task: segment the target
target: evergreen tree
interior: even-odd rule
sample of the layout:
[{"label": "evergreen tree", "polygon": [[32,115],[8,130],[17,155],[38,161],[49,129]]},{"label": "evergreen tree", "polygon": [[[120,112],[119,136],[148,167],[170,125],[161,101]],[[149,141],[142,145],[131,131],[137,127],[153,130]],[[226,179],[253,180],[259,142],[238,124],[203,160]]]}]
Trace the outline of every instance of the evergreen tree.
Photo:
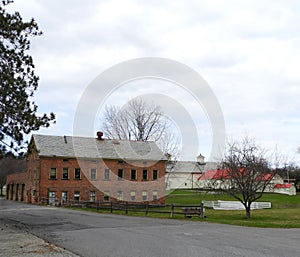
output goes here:
[{"label": "evergreen tree", "polygon": [[30,47],[30,37],[38,36],[42,34],[34,18],[27,22],[23,21],[21,15],[17,12],[11,14],[6,12],[5,7],[13,2],[12,0],[3,0],[0,4],[0,155],[7,151],[7,147],[18,152],[24,143],[24,134],[28,134],[32,131],[35,131],[42,127],[49,127],[51,122],[55,122],[55,117],[54,113],[38,115],[37,112],[38,107],[33,100],[34,92],[37,90],[39,77],[34,74],[34,66],[32,57],[26,53]]}]

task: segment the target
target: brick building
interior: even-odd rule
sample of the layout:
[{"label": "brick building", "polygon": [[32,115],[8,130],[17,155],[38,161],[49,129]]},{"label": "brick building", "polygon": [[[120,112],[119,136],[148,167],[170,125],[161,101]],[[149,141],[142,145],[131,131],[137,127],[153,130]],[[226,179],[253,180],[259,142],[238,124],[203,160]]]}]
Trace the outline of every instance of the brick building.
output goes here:
[{"label": "brick building", "polygon": [[96,138],[61,136],[33,135],[29,144],[26,161],[27,161],[27,169],[25,172],[12,174],[7,176],[7,199],[23,201],[30,203],[39,203],[47,198],[48,203],[70,201],[124,201],[143,202],[147,201],[151,202],[164,203],[165,189],[165,181],[166,159],[164,155],[154,142],[102,139],[102,132],[98,133]]}]

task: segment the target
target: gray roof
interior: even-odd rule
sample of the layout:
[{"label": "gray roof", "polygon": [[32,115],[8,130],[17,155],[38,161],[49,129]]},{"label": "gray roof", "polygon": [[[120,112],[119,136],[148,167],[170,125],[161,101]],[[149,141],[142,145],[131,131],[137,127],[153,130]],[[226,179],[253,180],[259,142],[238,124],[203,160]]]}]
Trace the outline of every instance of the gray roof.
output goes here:
[{"label": "gray roof", "polygon": [[219,168],[220,163],[218,162],[206,162],[205,164],[204,171],[213,170],[215,170]]},{"label": "gray roof", "polygon": [[[185,173],[200,172],[204,172],[208,170],[217,169],[218,163],[216,162],[205,162],[205,165],[201,165],[194,161],[179,161],[175,162],[171,162],[167,163],[166,171],[169,172]],[[173,170],[170,169],[174,168],[173,169]]]},{"label": "gray roof", "polygon": [[115,159],[140,160],[166,160],[166,157],[158,147],[154,141],[139,141],[117,140],[103,139],[105,140],[98,140],[97,138],[85,137],[59,136],[37,135],[37,134],[32,136],[40,156],[54,156],[61,157],[92,158]]}]

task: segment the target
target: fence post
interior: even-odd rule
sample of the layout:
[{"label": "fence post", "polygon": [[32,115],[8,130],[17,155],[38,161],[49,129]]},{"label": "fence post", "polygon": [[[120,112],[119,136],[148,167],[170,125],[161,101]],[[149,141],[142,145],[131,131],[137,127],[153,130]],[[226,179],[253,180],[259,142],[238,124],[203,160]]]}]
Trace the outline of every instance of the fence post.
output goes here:
[{"label": "fence post", "polygon": [[200,218],[204,218],[205,214],[204,216],[204,206],[203,202],[201,202],[200,207],[201,215],[200,213]]},{"label": "fence post", "polygon": [[149,208],[148,210],[149,206],[148,207],[149,203],[147,201],[146,206],[145,216],[149,215],[148,214]]},{"label": "fence post", "polygon": [[110,213],[113,213],[113,204],[111,200],[110,205]]},{"label": "fence post", "polygon": [[99,208],[100,206],[100,201],[98,199],[96,207],[97,211],[101,208]]},{"label": "fence post", "polygon": [[171,206],[171,210],[170,217],[173,218],[174,212],[174,205],[172,202]]},{"label": "fence post", "polygon": [[128,215],[128,202],[126,202],[125,205],[125,214]]}]

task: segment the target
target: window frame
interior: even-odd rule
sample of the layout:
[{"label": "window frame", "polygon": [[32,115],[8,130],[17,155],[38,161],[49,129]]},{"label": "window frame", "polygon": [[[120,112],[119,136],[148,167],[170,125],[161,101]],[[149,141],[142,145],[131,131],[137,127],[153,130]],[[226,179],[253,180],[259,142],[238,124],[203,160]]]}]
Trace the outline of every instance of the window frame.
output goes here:
[{"label": "window frame", "polygon": [[[118,180],[123,180],[124,173],[123,175],[124,172],[123,169],[118,169]],[[121,176],[120,177],[120,175],[121,175]]]},{"label": "window frame", "polygon": [[123,191],[119,190],[117,192],[117,201],[123,201]]},{"label": "window frame", "polygon": [[152,193],[152,199],[153,201],[157,201],[158,199],[158,191],[156,190],[155,189]]},{"label": "window frame", "polygon": [[137,172],[134,168],[133,170],[132,168],[130,176],[131,180],[136,181],[137,179]]},{"label": "window frame", "polygon": [[142,179],[143,181],[147,181],[148,179],[148,170],[144,169],[142,172]]},{"label": "window frame", "polygon": [[[81,178],[81,169],[79,168],[75,168],[74,171],[74,180],[80,180]],[[79,177],[80,178],[76,177],[76,172],[78,172],[79,170]]]},{"label": "window frame", "polygon": [[[74,201],[78,201],[78,203],[80,200],[80,191],[74,191],[73,199]],[[78,199],[79,200],[75,199],[75,196],[77,198],[78,197]],[[75,195],[79,195],[77,196]]]},{"label": "window frame", "polygon": [[136,191],[131,191],[130,194],[130,200],[132,201],[136,201]]},{"label": "window frame", "polygon": [[89,197],[90,197],[89,201],[92,202],[96,202],[96,191],[90,191]]},{"label": "window frame", "polygon": [[[56,180],[57,178],[57,168],[50,168],[49,179],[52,180]],[[53,170],[55,172],[55,176],[54,176],[50,173],[52,173]]]},{"label": "window frame", "polygon": [[[64,167],[62,170],[62,180],[68,180],[69,178],[69,168]],[[67,174],[66,172],[67,175],[67,178],[64,177],[65,173],[66,170]]]},{"label": "window frame", "polygon": [[148,201],[148,192],[146,191],[142,191],[142,201]]},{"label": "window frame", "polygon": [[105,169],[104,172],[104,180],[110,180],[110,169]]},{"label": "window frame", "polygon": [[103,197],[103,201],[105,202],[109,202],[110,200],[110,192],[108,191],[104,191],[103,194],[104,194]]},{"label": "window frame", "polygon": [[158,170],[153,170],[152,177],[153,182],[154,181],[158,180]]},{"label": "window frame", "polygon": [[62,195],[61,198],[62,202],[67,202],[68,200],[68,191],[62,191],[61,194]]},{"label": "window frame", "polygon": [[91,168],[90,173],[90,179],[92,180],[96,180],[97,178],[97,169],[95,168]]}]

